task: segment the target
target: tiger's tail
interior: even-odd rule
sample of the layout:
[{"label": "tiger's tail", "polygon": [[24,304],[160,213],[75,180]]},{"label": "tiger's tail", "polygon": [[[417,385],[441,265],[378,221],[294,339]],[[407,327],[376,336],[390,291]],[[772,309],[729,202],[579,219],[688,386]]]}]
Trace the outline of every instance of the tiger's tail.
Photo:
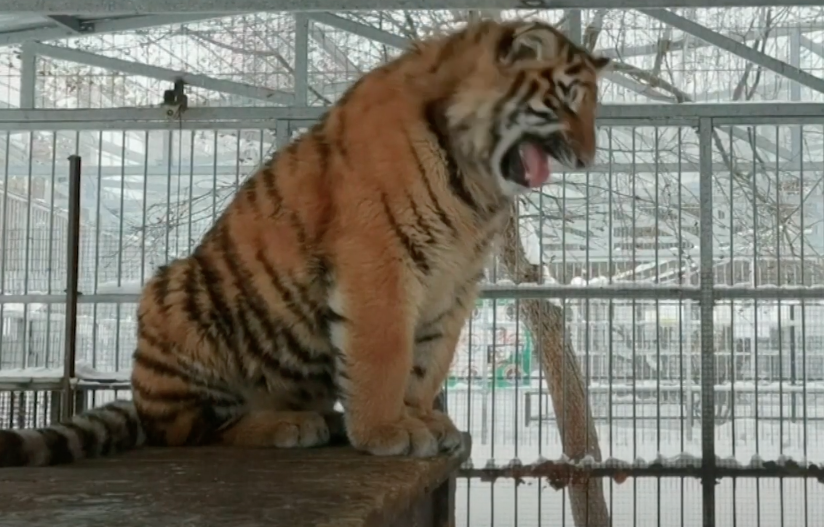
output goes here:
[{"label": "tiger's tail", "polygon": [[127,400],[117,400],[98,407],[88,410],[60,423],[38,429],[0,430],[0,467],[45,466],[71,463],[78,460],[114,454],[142,446],[146,440],[145,434],[138,417],[134,403]]}]

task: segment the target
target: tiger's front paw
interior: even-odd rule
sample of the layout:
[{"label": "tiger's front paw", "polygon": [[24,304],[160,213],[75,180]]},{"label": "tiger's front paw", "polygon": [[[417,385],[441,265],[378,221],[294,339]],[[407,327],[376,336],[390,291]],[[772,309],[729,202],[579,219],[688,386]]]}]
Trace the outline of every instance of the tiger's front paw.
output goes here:
[{"label": "tiger's front paw", "polygon": [[435,456],[438,452],[438,441],[424,422],[408,415],[393,423],[371,426],[354,427],[349,427],[348,434],[352,445],[356,448],[377,456],[400,456],[423,457]]},{"label": "tiger's front paw", "polygon": [[409,414],[414,417],[421,420],[428,428],[437,440],[439,451],[445,453],[453,453],[459,449],[462,443],[462,434],[448,415],[438,410],[431,410],[426,412],[414,407],[407,407]]}]

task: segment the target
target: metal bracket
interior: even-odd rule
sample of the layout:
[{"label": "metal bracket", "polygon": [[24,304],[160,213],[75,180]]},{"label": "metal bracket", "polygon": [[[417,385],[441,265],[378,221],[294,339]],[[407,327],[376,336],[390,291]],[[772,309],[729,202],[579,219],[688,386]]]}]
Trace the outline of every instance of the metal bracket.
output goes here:
[{"label": "metal bracket", "polygon": [[185,82],[180,79],[175,81],[173,90],[165,90],[164,93],[162,106],[166,108],[166,116],[169,118],[179,118],[188,107],[188,98],[184,91]]}]

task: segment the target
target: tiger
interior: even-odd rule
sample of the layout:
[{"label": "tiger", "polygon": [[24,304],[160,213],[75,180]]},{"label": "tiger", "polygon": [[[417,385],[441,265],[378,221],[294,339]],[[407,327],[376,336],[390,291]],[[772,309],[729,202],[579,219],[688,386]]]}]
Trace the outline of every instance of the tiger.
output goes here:
[{"label": "tiger", "polygon": [[485,268],[518,197],[549,183],[551,159],[571,169],[587,169],[595,158],[599,80],[611,61],[581,48],[547,23],[527,20],[481,20],[452,31],[415,42],[397,56],[361,76],[316,124],[278,150],[240,185],[232,199],[188,256],[175,259],[158,268],[143,286],[137,309],[137,338],[130,381],[132,397],[91,408],[46,428],[0,431],[0,466],[48,466],[145,447],[218,445],[251,448],[314,448],[341,441],[368,455],[425,458],[459,450],[463,436],[448,414],[434,407],[479,292]]}]

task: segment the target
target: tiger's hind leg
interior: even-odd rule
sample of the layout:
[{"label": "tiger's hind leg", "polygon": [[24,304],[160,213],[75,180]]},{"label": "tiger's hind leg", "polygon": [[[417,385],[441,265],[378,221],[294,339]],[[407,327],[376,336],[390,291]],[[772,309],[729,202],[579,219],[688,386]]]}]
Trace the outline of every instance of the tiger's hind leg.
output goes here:
[{"label": "tiger's hind leg", "polygon": [[303,448],[326,445],[331,442],[338,443],[346,439],[343,415],[337,411],[259,409],[246,406],[220,406],[202,400],[198,405],[167,412],[163,415],[146,411],[146,406],[138,407],[146,430],[147,441],[150,445],[165,446],[191,446],[215,444],[248,447]]},{"label": "tiger's hind leg", "polygon": [[342,414],[332,411],[325,413],[309,410],[286,411],[266,409],[255,409],[245,414],[224,428],[219,437],[219,443],[227,445],[249,447],[307,448],[327,445],[331,442],[338,442],[345,437]]}]

